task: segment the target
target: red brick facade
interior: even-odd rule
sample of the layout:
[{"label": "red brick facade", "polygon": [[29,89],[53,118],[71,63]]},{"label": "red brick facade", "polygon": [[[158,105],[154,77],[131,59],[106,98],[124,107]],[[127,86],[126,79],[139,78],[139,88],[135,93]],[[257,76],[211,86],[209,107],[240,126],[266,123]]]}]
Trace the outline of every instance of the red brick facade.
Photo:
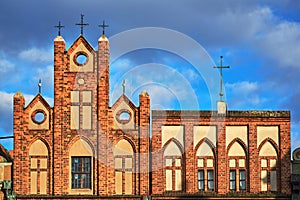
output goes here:
[{"label": "red brick facade", "polygon": [[[201,111],[152,111],[152,138],[150,131],[150,97],[144,90],[139,97],[139,107],[135,106],[124,94],[111,106],[109,100],[109,78],[110,49],[108,40],[103,34],[98,41],[98,48],[96,52],[81,34],[68,50],[65,42],[60,35],[54,41],[54,107],[50,106],[39,93],[25,108],[25,99],[19,91],[14,97],[14,161],[13,180],[15,193],[22,199],[89,199],[93,198],[106,199],[142,199],[146,196],[151,195],[153,199],[193,198],[206,197],[215,198],[244,197],[265,199],[270,196],[288,198],[291,192],[290,185],[290,117],[289,112],[276,112],[232,111],[228,113],[227,117],[220,117],[215,112]],[[257,126],[279,126],[278,141],[274,146],[278,155],[277,174],[277,192],[260,192],[260,169],[259,150],[262,146],[257,146]],[[226,126],[247,126],[247,145],[239,141],[246,153],[246,190],[241,192],[229,191],[228,147],[226,147]],[[214,154],[213,158],[214,166],[214,191],[198,191],[198,175],[196,151],[200,144],[194,144],[194,126],[215,126],[217,131],[216,145],[212,146]],[[71,186],[73,169],[70,157],[73,147],[79,141],[84,141],[91,153],[91,184],[89,188],[74,190]],[[180,191],[166,191],[166,180],[164,152],[168,145],[173,142],[178,146],[182,155],[179,159],[181,164],[173,169],[181,169],[181,180]],[[162,146],[162,126],[183,126],[183,137],[181,143],[172,137]],[[117,146],[121,144],[121,140],[123,145],[130,144],[129,151],[118,154]],[[117,175],[117,159],[122,159],[121,168],[125,170]],[[35,120],[36,113],[42,113],[45,118],[41,121]],[[84,55],[87,60],[82,63],[76,60],[79,55]],[[75,123],[78,128],[73,128],[72,122],[75,118],[79,120]],[[120,117],[124,113],[130,117],[124,119]],[[36,150],[36,146],[44,149],[40,152]],[[127,159],[133,162],[127,166]],[[202,139],[201,144],[208,141]],[[173,188],[177,183],[173,181]]]},{"label": "red brick facade", "polygon": [[[171,197],[178,196],[194,196],[209,197],[213,199],[213,197],[223,197],[227,199],[231,197],[238,199],[239,197],[252,199],[259,198],[266,199],[270,197],[274,198],[279,197],[288,199],[291,193],[290,178],[290,116],[289,112],[281,111],[229,111],[226,117],[218,116],[217,112],[203,111],[152,111],[152,163],[153,167],[152,176],[152,194],[155,196],[167,196]],[[166,191],[165,178],[166,180],[165,168],[163,160],[164,147],[162,147],[162,126],[183,126],[184,144],[179,146],[184,149],[183,156],[184,160],[182,178],[182,185],[183,187],[181,191]],[[260,166],[259,149],[261,145],[257,148],[257,126],[279,126],[279,137],[278,156],[277,188],[277,192],[262,192],[261,189],[260,173],[261,174]],[[198,189],[196,152],[198,147],[204,140],[200,141],[198,145],[193,143],[193,126],[217,126],[217,145],[212,149],[215,151],[214,158],[215,163],[214,167],[216,172],[214,176],[215,180],[214,183],[215,187],[213,191],[202,191]],[[229,163],[228,150],[230,145],[226,149],[226,126],[247,126],[248,145],[241,143],[244,147],[246,152],[246,189],[243,191],[231,191],[229,187]]]}]

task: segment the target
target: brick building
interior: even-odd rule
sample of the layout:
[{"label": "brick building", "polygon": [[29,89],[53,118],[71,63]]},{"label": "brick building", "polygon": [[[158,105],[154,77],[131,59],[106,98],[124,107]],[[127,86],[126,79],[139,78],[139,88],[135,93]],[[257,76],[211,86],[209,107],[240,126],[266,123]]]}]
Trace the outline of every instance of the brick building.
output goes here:
[{"label": "brick building", "polygon": [[147,199],[182,199],[191,198],[228,199],[232,198],[265,199],[271,198],[289,199],[291,194],[290,181],[290,113],[286,111],[230,111],[225,115],[215,111],[166,111],[162,110],[152,111],[152,133],[150,133],[150,97],[145,90],[139,96],[139,106],[134,105],[124,93],[110,107],[109,100],[109,83],[110,51],[109,42],[104,33],[98,40],[98,50],[94,49],[81,34],[67,50],[63,36],[57,36],[54,40],[54,107],[50,106],[40,93],[25,107],[24,96],[18,91],[14,96],[14,163],[13,178],[14,190],[20,199],[80,199],[119,199]]}]

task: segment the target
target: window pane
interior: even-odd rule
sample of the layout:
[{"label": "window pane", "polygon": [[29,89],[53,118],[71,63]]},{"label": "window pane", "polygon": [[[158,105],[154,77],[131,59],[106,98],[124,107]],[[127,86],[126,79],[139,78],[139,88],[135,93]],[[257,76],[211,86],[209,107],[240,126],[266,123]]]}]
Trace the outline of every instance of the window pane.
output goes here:
[{"label": "window pane", "polygon": [[230,180],[235,180],[236,178],[236,172],[234,171],[230,171]]},{"label": "window pane", "polygon": [[214,190],[214,175],[213,170],[208,170],[207,173],[207,177],[208,175],[207,180],[207,186],[209,190]]},{"label": "window pane", "polygon": [[199,170],[198,173],[198,180],[204,180],[204,171],[203,170]]},{"label": "window pane", "polygon": [[208,173],[208,180],[213,180],[214,179],[213,170],[209,170]]},{"label": "window pane", "polygon": [[208,189],[210,190],[214,190],[214,181],[208,181]]},{"label": "window pane", "polygon": [[240,181],[240,190],[245,190],[246,188],[246,182],[244,181]]},{"label": "window pane", "polygon": [[236,189],[235,181],[230,181],[230,190],[235,190],[235,187]]},{"label": "window pane", "polygon": [[204,190],[204,181],[198,181],[198,189],[200,190]]},{"label": "window pane", "polygon": [[240,170],[240,180],[245,180],[246,179],[246,175],[244,174],[246,174],[245,171],[246,170]]},{"label": "window pane", "polygon": [[198,173],[198,189],[200,190],[204,190],[204,170],[199,170]]},{"label": "window pane", "polygon": [[240,182],[240,190],[245,190],[246,188],[246,174],[245,170],[240,170],[240,174],[239,172],[240,178],[239,176]]},{"label": "window pane", "polygon": [[91,158],[89,157],[72,157],[72,188],[91,188]]},{"label": "window pane", "polygon": [[84,171],[86,172],[90,172],[91,170],[90,169],[91,163],[89,162],[91,162],[90,158],[85,158],[85,162]]},{"label": "window pane", "polygon": [[230,190],[235,190],[236,188],[236,172],[234,171],[230,171]]}]

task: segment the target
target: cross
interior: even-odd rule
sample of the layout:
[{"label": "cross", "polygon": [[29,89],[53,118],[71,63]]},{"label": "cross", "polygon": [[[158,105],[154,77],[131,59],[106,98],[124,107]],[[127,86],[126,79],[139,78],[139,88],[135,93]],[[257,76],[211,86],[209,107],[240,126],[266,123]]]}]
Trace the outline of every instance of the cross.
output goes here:
[{"label": "cross", "polygon": [[230,66],[223,66],[222,63],[223,56],[220,56],[220,66],[214,66],[214,68],[219,68],[220,70],[220,94],[219,92],[220,97],[220,101],[222,101],[222,98],[224,94],[223,95],[223,90],[222,86],[223,84],[223,80],[222,75],[223,77],[222,73],[222,69],[226,68],[230,68]]},{"label": "cross", "polygon": [[39,94],[41,94],[41,90],[42,84],[41,79],[39,79],[38,88],[39,86]]},{"label": "cross", "polygon": [[84,19],[83,21],[84,16],[85,15],[81,14],[81,23],[74,24],[77,25],[81,26],[81,35],[83,35],[83,30],[84,26],[88,26],[89,24],[88,23],[84,23]]},{"label": "cross", "polygon": [[124,79],[122,84],[123,90],[123,94],[125,94],[125,90],[126,84]]},{"label": "cross", "polygon": [[61,36],[61,29],[65,27],[66,26],[62,26],[60,21],[58,22],[60,23],[56,26],[53,27],[58,28],[58,36]]},{"label": "cross", "polygon": [[104,19],[103,22],[101,25],[98,26],[101,27],[103,30],[102,34],[104,35],[105,33],[105,28],[110,26],[106,24],[105,23]]}]

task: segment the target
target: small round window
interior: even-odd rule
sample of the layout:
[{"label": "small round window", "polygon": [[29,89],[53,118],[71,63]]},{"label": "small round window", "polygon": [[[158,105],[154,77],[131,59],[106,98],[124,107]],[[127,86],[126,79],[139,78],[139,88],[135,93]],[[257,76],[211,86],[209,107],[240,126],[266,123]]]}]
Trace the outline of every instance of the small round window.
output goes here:
[{"label": "small round window", "polygon": [[131,119],[131,113],[127,110],[121,110],[117,113],[116,117],[117,121],[122,124],[127,124]]},{"label": "small round window", "polygon": [[81,66],[85,65],[88,61],[88,55],[84,52],[77,52],[79,53],[75,54],[74,58],[74,62],[78,65]]},{"label": "small round window", "polygon": [[130,120],[130,114],[129,113],[124,111],[124,112],[121,113],[119,117],[120,120],[126,120],[124,121],[128,120],[126,121]]},{"label": "small round window", "polygon": [[36,110],[38,111],[33,112],[32,117],[32,119],[35,123],[40,124],[44,122],[46,120],[46,116],[45,112],[41,110]]}]

